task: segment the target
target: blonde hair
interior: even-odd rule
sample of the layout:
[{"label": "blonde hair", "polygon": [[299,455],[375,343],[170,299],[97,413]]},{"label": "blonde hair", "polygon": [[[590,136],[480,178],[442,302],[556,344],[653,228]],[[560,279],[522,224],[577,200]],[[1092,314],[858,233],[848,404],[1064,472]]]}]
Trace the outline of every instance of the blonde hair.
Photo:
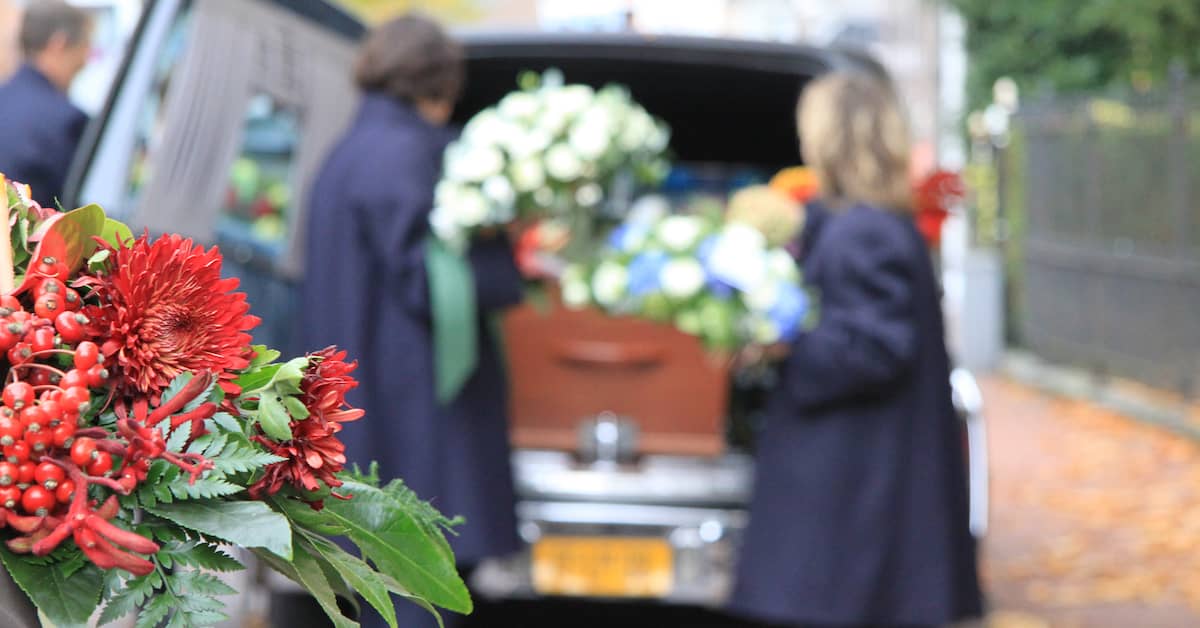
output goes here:
[{"label": "blonde hair", "polygon": [[912,211],[912,193],[908,178],[910,146],[909,130],[896,95],[888,85],[870,76],[854,73],[834,73],[815,80],[804,90],[797,113],[803,159],[816,173],[822,194],[836,205],[862,203],[902,212]]}]

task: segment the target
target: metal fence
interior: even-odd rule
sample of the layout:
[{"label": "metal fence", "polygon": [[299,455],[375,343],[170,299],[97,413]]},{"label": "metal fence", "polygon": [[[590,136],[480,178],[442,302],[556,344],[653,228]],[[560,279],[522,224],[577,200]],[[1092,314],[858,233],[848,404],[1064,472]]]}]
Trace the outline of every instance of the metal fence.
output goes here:
[{"label": "metal fence", "polygon": [[1004,186],[1007,223],[1015,228],[1009,243],[1015,269],[1012,313],[1020,342],[1044,358],[1179,391],[1188,396],[1200,395],[1200,88],[1178,80],[1163,93],[1115,99],[1095,98],[1051,99],[1025,106],[1016,119],[1014,142],[1006,163],[1011,179]]}]

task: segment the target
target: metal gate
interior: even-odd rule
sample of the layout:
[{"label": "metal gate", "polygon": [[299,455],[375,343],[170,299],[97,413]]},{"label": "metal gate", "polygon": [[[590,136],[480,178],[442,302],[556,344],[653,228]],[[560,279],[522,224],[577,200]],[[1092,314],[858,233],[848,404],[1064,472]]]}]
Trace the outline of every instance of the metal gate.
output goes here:
[{"label": "metal gate", "polygon": [[1015,120],[1023,150],[1010,166],[1021,180],[1022,199],[1012,199],[1022,212],[1023,232],[1018,238],[1024,270],[1018,282],[1021,307],[1016,314],[1023,342],[1044,358],[1175,390],[1191,397],[1200,391],[1200,144],[1200,91],[1178,80],[1165,93],[1118,99],[1081,98],[1045,100],[1024,108]]}]

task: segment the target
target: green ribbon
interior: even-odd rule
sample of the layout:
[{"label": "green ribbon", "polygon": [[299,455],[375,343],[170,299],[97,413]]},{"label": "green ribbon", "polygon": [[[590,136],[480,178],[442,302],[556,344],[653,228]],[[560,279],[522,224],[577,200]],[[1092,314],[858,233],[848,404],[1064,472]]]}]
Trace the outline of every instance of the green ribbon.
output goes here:
[{"label": "green ribbon", "polygon": [[448,248],[445,243],[435,237],[426,240],[425,263],[431,306],[433,338],[433,354],[436,400],[444,406],[455,399],[477,366],[478,358],[478,309],[472,268],[463,255]]}]

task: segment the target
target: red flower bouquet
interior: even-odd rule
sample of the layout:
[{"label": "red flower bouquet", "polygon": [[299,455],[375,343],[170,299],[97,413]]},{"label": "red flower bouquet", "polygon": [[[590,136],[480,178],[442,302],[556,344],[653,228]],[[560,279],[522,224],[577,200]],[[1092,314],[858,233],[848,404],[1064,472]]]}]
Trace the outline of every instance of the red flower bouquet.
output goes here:
[{"label": "red flower bouquet", "polygon": [[[391,593],[406,596],[433,611],[435,606],[468,613],[472,605],[443,534],[450,522],[396,481],[381,487],[376,477],[345,469],[345,448],[337,436],[344,424],[363,417],[344,400],[356,365],[334,347],[283,362],[278,352],[252,344],[250,333],[258,323],[235,279],[221,278],[221,254],[177,235],[137,237],[95,205],[63,213],[38,207],[25,187],[0,178],[0,199],[7,211],[6,235],[0,238],[0,387],[0,558],[9,576],[48,620],[60,627],[83,625],[99,610],[102,623],[136,612],[139,625],[200,626],[223,620],[221,596],[235,592],[211,573],[242,568],[226,548],[243,547],[311,592],[337,626],[358,625],[340,612],[336,599],[360,596],[396,625]],[[328,540],[329,533],[347,537],[363,552],[357,557]]]}]

